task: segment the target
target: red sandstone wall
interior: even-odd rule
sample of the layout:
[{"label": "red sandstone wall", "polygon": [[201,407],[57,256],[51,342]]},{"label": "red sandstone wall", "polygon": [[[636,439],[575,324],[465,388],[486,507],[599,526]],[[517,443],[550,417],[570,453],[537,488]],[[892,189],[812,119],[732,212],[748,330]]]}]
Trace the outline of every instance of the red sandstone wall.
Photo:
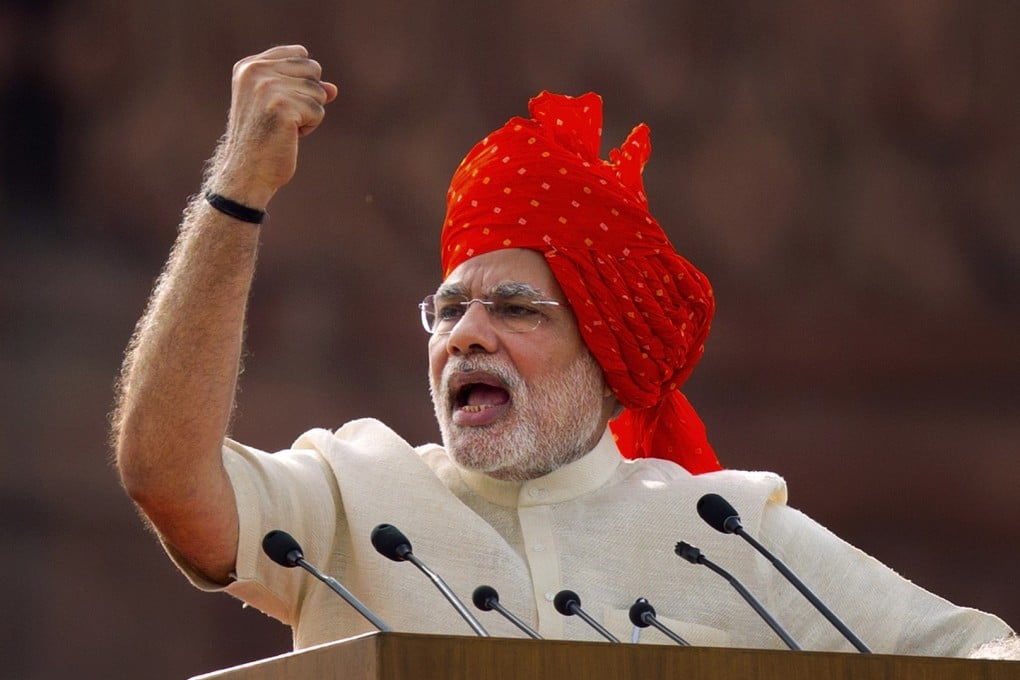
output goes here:
[{"label": "red sandstone wall", "polygon": [[27,2],[0,6],[0,443],[0,500],[6,541],[3,674],[18,678],[113,677],[178,678],[287,650],[289,631],[223,596],[202,595],[184,583],[140,526],[108,463],[105,419],[122,350],[173,238],[181,209],[224,125],[230,68],[235,59],[278,42],[305,42],[343,90],[322,129],[303,146],[298,177],[272,206],[252,305],[247,366],[234,434],[264,448],[284,447],[299,431],[365,415],[382,416],[414,442],[435,439],[424,375],[424,342],[413,306],[438,281],[436,246],[447,178],[477,138],[526,108],[527,98],[542,89],[601,92],[606,99],[606,150],[642,119],[653,127],[654,154],[645,175],[652,206],[680,249],[710,274],[720,310],[706,357],[688,386],[726,466],[777,470],[791,482],[791,502],[920,583],[960,603],[989,609],[1020,626],[1018,478],[1020,344],[1018,86],[1020,4],[1001,2],[768,3],[633,2],[397,3]]}]

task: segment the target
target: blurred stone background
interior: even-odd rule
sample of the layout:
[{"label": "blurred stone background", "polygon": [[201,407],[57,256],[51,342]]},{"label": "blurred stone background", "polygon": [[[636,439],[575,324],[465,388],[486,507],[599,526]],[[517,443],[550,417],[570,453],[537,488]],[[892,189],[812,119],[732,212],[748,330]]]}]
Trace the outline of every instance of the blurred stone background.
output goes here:
[{"label": "blurred stone background", "polygon": [[600,92],[606,101],[605,153],[642,119],[652,127],[654,150],[645,178],[653,209],[678,247],[712,277],[720,307],[707,354],[687,388],[727,467],[776,470],[791,483],[791,502],[928,589],[1020,624],[1018,487],[1020,483],[1020,316],[1019,3],[894,0],[857,2],[536,1],[472,3],[445,0],[287,3],[6,0],[0,7],[0,498],[6,544],[0,676],[7,678],[179,678],[283,652],[290,646],[288,629],[224,596],[200,594],[180,577],[139,522],[109,463],[106,422],[121,354],[174,238],[180,213],[225,123],[233,61],[277,43],[302,42],[343,90],[321,129],[303,144],[297,178],[273,203],[251,307],[248,355],[234,435],[263,448],[283,448],[302,430],[362,416],[382,417],[413,442],[436,440],[425,379],[425,341],[414,304],[438,283],[438,237],[448,176],[472,143],[525,108],[537,91]]}]

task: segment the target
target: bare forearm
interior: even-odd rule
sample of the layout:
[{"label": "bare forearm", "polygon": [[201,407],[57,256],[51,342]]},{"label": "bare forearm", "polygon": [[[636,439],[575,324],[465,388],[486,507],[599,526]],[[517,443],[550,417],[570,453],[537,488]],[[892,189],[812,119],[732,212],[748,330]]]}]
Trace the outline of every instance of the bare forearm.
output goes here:
[{"label": "bare forearm", "polygon": [[[242,344],[245,312],[255,265],[259,227],[217,212],[201,195],[188,208],[177,242],[129,347],[121,379],[113,430],[118,465],[125,488],[165,539],[194,566],[213,580],[226,582],[235,564],[238,527],[233,490],[223,465],[221,447],[232,410]],[[338,95],[336,85],[321,80],[321,69],[302,46],[278,46],[239,61],[233,71],[231,112],[225,134],[212,161],[203,190],[211,190],[249,208],[264,210],[277,190],[290,180],[295,171],[299,139],[313,132],[322,121],[326,105]]]},{"label": "bare forearm", "polygon": [[[132,340],[123,370],[115,430],[117,462],[126,490],[169,541],[212,578],[224,582],[233,566],[237,527],[232,491],[221,463],[220,448],[232,412],[244,327],[244,314],[252,278],[258,242],[258,227],[229,219],[198,199],[190,207],[175,247]],[[213,530],[204,538],[191,544],[195,534],[183,535],[196,521]]]},{"label": "bare forearm", "polygon": [[185,486],[198,466],[206,468],[212,451],[217,455],[231,414],[244,326],[244,314],[253,274],[258,240],[258,227],[233,221],[198,199],[190,207],[175,247],[139,324],[125,362],[116,429],[118,462],[128,488],[143,489],[149,476],[173,477],[180,467],[179,485]]}]

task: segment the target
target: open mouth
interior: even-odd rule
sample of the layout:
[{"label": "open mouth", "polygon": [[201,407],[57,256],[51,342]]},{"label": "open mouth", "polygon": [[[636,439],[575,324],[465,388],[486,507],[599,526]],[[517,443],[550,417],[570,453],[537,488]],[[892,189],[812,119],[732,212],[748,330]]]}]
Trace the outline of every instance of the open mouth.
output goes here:
[{"label": "open mouth", "polygon": [[461,374],[454,377],[451,382],[453,420],[455,424],[466,426],[482,426],[494,422],[508,409],[511,401],[510,393],[502,381],[493,375],[481,372]]},{"label": "open mouth", "polygon": [[458,410],[475,413],[509,403],[509,394],[504,388],[484,383],[470,383],[463,386],[455,395],[455,405]]}]

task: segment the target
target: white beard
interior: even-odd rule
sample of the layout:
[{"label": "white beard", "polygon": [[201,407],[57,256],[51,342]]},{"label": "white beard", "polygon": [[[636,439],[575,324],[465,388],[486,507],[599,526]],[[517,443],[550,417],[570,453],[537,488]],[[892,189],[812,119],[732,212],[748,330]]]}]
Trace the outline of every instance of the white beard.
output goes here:
[{"label": "white beard", "polygon": [[[544,375],[529,387],[514,369],[488,355],[476,355],[447,362],[438,386],[430,374],[430,390],[444,445],[451,456],[459,465],[504,480],[522,481],[544,475],[585,455],[601,434],[602,415],[604,382],[601,368],[589,352],[584,352],[574,363],[558,373]],[[482,427],[461,427],[452,422],[449,382],[453,374],[470,370],[484,371],[499,377],[508,389],[512,402],[508,415],[493,425]]]}]

